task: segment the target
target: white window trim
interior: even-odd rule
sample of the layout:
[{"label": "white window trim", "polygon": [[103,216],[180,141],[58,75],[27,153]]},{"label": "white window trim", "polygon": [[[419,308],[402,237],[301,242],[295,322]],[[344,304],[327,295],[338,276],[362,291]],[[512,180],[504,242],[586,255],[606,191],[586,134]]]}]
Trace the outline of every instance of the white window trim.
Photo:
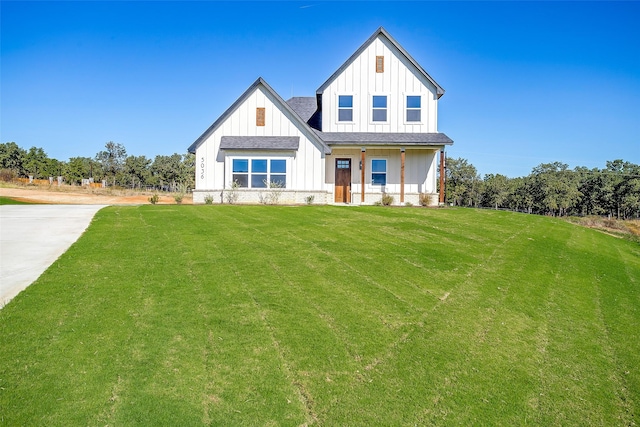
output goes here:
[{"label": "white window trim", "polygon": [[[355,93],[343,92],[335,93],[335,97],[334,104],[336,108],[335,121],[336,124],[343,124],[352,125],[356,123],[357,97]],[[339,96],[352,96],[352,121],[339,121],[339,111],[340,110],[339,103]]]},{"label": "white window trim", "polygon": [[[369,183],[370,187],[379,189],[384,190],[387,185],[388,187],[389,167],[389,158],[385,157],[381,157],[371,157],[369,160],[369,175],[368,173]],[[386,165],[385,172],[385,184],[373,184],[373,160],[384,160]],[[380,172],[374,172],[377,173],[382,173]]]},{"label": "white window trim", "polygon": [[[367,114],[368,114],[368,118],[369,124],[374,125],[386,125],[390,123],[391,111],[391,93],[369,93],[369,106]],[[373,121],[373,96],[386,96],[387,100],[387,105],[386,109],[387,113],[386,117],[386,121]]]},{"label": "white window trim", "polygon": [[[424,119],[426,110],[425,106],[425,95],[421,93],[403,93],[403,118],[404,124],[409,125],[420,125],[424,124]],[[415,108],[411,108],[411,109],[407,107],[407,96],[420,96],[420,100],[421,104],[420,110],[421,120],[419,121],[407,121],[407,110],[418,110]]]},{"label": "white window trim", "polygon": [[[267,181],[270,182],[271,178],[271,160],[285,160],[285,185],[284,189],[291,188],[292,183],[291,180],[291,161],[289,161],[290,157],[282,156],[273,156],[262,154],[264,155],[240,155],[228,156],[228,179],[225,184],[225,188],[229,186],[233,181],[233,160],[248,160],[247,185],[247,187],[239,187],[240,189],[251,190],[268,190],[268,187],[251,187],[252,165],[252,160],[267,160],[267,172],[262,174],[267,174]],[[282,175],[282,173],[275,173],[275,175]]]}]

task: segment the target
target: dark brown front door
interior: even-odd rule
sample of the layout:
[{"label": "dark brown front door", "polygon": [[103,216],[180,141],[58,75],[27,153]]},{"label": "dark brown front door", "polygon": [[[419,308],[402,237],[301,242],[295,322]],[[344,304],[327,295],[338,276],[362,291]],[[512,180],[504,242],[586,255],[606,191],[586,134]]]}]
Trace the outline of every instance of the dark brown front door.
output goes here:
[{"label": "dark brown front door", "polygon": [[351,159],[336,159],[335,172],[335,203],[351,203]]}]

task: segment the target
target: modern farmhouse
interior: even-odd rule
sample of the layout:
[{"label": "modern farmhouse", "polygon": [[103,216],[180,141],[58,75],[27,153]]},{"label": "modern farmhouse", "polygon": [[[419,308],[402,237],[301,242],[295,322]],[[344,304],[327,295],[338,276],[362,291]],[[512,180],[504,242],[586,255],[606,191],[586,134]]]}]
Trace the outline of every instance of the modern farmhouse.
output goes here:
[{"label": "modern farmhouse", "polygon": [[276,190],[280,203],[328,203],[375,204],[385,193],[392,196],[395,204],[419,203],[421,196],[432,204],[438,204],[437,179],[438,158],[444,159],[444,147],[453,143],[451,139],[437,130],[437,105],[444,91],[426,71],[381,27],[325,82],[317,89],[315,97],[295,97],[285,101],[260,77],[187,149],[196,155],[196,186],[193,197],[195,203],[204,203],[207,199],[219,204],[234,199],[238,202],[257,203]]}]

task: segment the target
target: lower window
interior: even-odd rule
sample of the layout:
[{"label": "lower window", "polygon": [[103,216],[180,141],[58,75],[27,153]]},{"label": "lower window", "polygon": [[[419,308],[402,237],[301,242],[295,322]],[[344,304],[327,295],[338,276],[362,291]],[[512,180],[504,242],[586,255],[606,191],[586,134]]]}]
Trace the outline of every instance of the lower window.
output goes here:
[{"label": "lower window", "polygon": [[371,172],[372,170],[371,179],[371,185],[386,185],[387,167],[387,159],[372,159],[371,164]]},{"label": "lower window", "polygon": [[232,180],[237,183],[240,188],[264,188],[277,186],[279,188],[286,188],[286,160],[282,159],[233,159],[232,164]]}]

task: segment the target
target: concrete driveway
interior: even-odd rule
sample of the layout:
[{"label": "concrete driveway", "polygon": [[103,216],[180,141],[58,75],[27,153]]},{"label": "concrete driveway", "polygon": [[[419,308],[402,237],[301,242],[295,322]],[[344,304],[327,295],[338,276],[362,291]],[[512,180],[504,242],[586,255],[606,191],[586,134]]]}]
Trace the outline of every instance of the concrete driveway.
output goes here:
[{"label": "concrete driveway", "polygon": [[58,258],[75,242],[86,229],[97,211],[107,205],[1,205],[0,210],[0,308],[33,282]]}]

